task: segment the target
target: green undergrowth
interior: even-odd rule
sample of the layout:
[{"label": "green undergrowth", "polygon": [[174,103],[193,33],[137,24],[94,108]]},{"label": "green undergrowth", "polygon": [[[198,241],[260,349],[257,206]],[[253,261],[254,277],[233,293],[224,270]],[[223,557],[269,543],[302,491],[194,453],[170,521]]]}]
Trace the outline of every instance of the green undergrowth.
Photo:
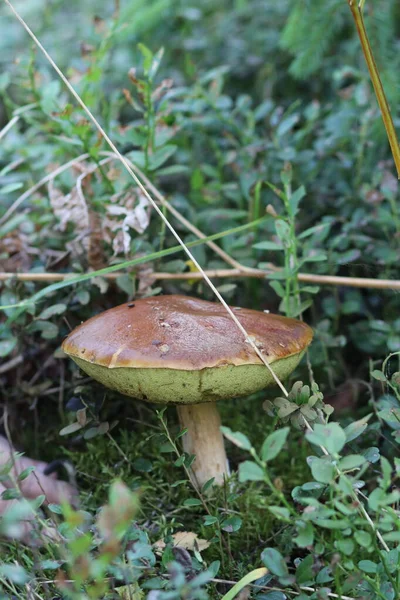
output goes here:
[{"label": "green undergrowth", "polygon": [[[148,1],[19,3],[22,13],[125,158],[157,187],[176,212],[162,208],[203,269],[230,269],[225,257],[264,271],[265,278],[213,277],[218,290],[230,304],[301,318],[313,327],[314,337],[307,357],[286,384],[289,397],[274,388],[247,398],[218,403],[232,475],[223,488],[195,490],[187,477],[194,457],[183,454],[176,411],[129,400],[78,374],[76,366],[59,352],[63,338],[79,323],[104,310],[136,298],[176,292],[213,301],[213,293],[202,280],[167,278],[191,274],[195,267],[129,177],[42,56],[30,44],[4,2],[0,7],[0,180],[0,271],[75,274],[61,284],[10,279],[0,282],[0,383],[1,425],[27,455],[48,461],[68,459],[80,491],[80,508],[21,501],[1,522],[0,599],[37,600],[181,600],[233,599],[232,584],[247,576],[239,600],[326,600],[335,596],[366,600],[395,600],[400,596],[399,553],[400,332],[399,293],[394,289],[355,288],[347,278],[331,287],[320,276],[400,279],[400,219],[399,190],[380,116],[346,0],[246,0]],[[368,32],[398,129],[399,6],[396,0],[366,2],[364,9]],[[22,543],[22,521],[34,514],[34,534],[44,542],[43,522],[52,523],[62,538],[33,548]],[[223,258],[197,237],[194,226],[226,252]],[[105,278],[105,269],[120,269],[124,269],[114,281]],[[14,483],[1,499],[20,499]],[[0,481],[10,483],[10,464],[0,472]]]}]

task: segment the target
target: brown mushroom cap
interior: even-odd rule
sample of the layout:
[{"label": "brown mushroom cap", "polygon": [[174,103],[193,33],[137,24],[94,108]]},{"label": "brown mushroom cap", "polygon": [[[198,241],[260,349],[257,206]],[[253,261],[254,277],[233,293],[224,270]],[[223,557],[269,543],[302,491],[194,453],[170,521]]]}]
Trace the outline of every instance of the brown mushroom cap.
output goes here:
[{"label": "brown mushroom cap", "polygon": [[[167,295],[142,299],[107,310],[79,326],[65,339],[62,348],[84,371],[107,386],[133,397],[161,403],[190,403],[212,401],[233,396],[246,395],[273,383],[271,374],[251,347],[221,304],[178,295]],[[287,376],[295,367],[312,339],[312,329],[302,322],[273,314],[239,308],[232,308],[243,326],[280,378]]]}]

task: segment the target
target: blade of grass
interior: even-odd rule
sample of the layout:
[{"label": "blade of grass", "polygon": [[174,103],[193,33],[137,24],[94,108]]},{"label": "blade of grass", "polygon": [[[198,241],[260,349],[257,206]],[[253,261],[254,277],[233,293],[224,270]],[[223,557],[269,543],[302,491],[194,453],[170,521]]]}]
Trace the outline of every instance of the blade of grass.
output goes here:
[{"label": "blade of grass", "polygon": [[268,570],[264,567],[251,571],[247,574],[240,580],[223,596],[221,600],[232,600],[239,594],[241,590],[249,584],[256,580],[261,578],[268,574]]}]

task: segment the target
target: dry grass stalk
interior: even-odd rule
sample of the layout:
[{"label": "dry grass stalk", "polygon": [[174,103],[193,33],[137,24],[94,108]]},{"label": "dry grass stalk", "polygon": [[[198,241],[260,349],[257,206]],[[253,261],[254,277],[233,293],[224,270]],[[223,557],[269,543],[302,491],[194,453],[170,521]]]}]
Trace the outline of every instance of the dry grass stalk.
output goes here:
[{"label": "dry grass stalk", "polygon": [[[299,273],[299,281],[321,285],[338,286],[375,289],[385,289],[395,291],[400,290],[400,280],[395,280],[364,278],[308,274],[309,273]],[[4,281],[11,278],[21,281],[52,282],[62,281],[68,278],[76,277],[79,273],[56,273],[52,272],[42,273],[8,273],[0,272],[0,281]],[[252,269],[241,266],[241,269],[222,269],[206,270],[205,272],[208,277],[219,278],[248,278],[250,277],[262,279],[266,278],[269,272],[279,270],[275,268],[270,271],[265,271],[258,269]],[[151,277],[155,280],[187,280],[196,279],[200,280],[204,277],[201,272],[168,273],[164,272],[154,272]],[[115,272],[102,276],[107,279],[115,280],[123,271]]]}]

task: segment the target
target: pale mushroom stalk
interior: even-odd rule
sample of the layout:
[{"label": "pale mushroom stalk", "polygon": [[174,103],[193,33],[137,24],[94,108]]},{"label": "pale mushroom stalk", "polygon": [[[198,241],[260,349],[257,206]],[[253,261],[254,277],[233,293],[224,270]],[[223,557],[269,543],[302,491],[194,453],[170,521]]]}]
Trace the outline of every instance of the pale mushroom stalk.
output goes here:
[{"label": "pale mushroom stalk", "polygon": [[[177,406],[181,425],[189,431],[183,437],[184,451],[196,456],[192,469],[196,484],[201,487],[213,477],[217,485],[222,485],[228,470],[223,438],[220,429],[220,419],[216,405],[218,401],[247,396],[275,384],[273,377],[241,333],[222,305],[179,295],[167,295],[145,298],[113,308],[90,319],[72,331],[63,343],[63,349],[80,367],[83,371],[108,387],[130,397],[157,404],[169,404]],[[303,322],[263,312],[235,307],[231,310],[236,312],[243,326],[267,359],[279,379],[284,380],[296,367],[312,339],[312,330]]]},{"label": "pale mushroom stalk", "polygon": [[225,479],[229,474],[229,470],[223,436],[220,429],[222,422],[215,402],[176,406],[182,428],[187,429],[187,433],[182,438],[184,451],[188,454],[197,456],[192,466],[194,483],[200,488],[208,481],[213,478],[216,485],[222,485]]}]

